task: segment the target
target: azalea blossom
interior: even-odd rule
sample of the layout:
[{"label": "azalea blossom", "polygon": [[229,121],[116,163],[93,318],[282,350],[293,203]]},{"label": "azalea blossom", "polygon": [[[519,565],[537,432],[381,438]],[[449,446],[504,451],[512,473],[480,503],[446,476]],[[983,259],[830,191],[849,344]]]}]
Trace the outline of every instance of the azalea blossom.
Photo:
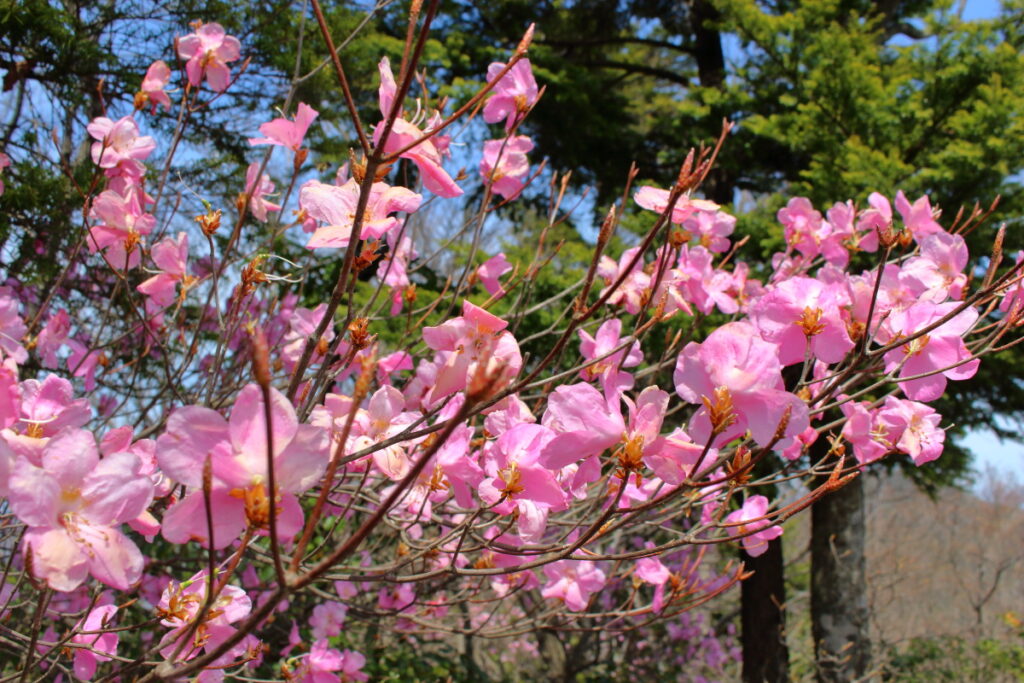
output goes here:
[{"label": "azalea blossom", "polygon": [[524,181],[529,172],[529,163],[526,156],[534,147],[532,140],[526,136],[519,135],[510,138],[485,141],[483,148],[483,157],[480,163],[480,173],[485,183],[489,185],[494,193],[506,199],[512,199],[519,195],[525,185]]},{"label": "azalea blossom", "polygon": [[169,96],[164,90],[170,80],[171,72],[164,60],[157,60],[152,63],[148,69],[142,82],[140,90],[135,99],[135,105],[137,109],[143,109],[147,103],[151,105],[151,113],[155,113],[158,105],[162,105],[168,111],[171,105]]},{"label": "azalea blossom", "polygon": [[730,244],[728,237],[735,230],[736,218],[722,211],[712,211],[698,210],[681,223],[681,227],[696,240],[697,244],[704,247],[713,252],[721,253],[729,250]]},{"label": "azalea blossom", "polygon": [[278,118],[260,125],[259,130],[266,137],[249,139],[250,145],[254,146],[267,144],[284,146],[296,151],[301,148],[304,138],[311,124],[318,117],[318,112],[308,105],[300,102],[293,120]]},{"label": "azalea blossom", "polygon": [[[718,204],[712,201],[703,199],[692,199],[686,194],[679,196],[673,207],[671,222],[677,224],[683,224],[690,216],[699,211],[716,212],[720,208]],[[670,192],[650,186],[641,186],[634,195],[634,201],[643,208],[663,214],[668,208]]]},{"label": "azalea blossom", "polygon": [[266,222],[268,213],[272,211],[280,211],[281,206],[266,200],[266,196],[274,192],[275,186],[267,174],[260,175],[260,162],[254,162],[247,168],[246,179],[246,188],[245,192],[248,197],[248,209],[259,221]]},{"label": "azalea blossom", "polygon": [[[307,182],[300,191],[300,206],[312,217],[327,224],[316,229],[305,246],[310,249],[323,248],[342,248],[349,243],[356,216],[361,186],[356,180],[350,179],[340,187],[313,181]],[[377,239],[401,225],[399,219],[390,214],[398,212],[412,213],[418,209],[422,201],[422,196],[402,187],[392,187],[382,183],[373,183],[363,219],[360,239]]]},{"label": "azalea blossom", "polygon": [[598,360],[581,370],[581,376],[589,382],[599,378],[606,392],[610,390],[619,392],[632,388],[634,381],[633,376],[625,369],[638,366],[643,360],[643,354],[638,341],[634,341],[626,347],[613,352],[621,343],[622,321],[618,318],[611,318],[603,323],[598,329],[595,336],[591,336],[586,330],[581,329],[577,331],[580,341],[580,352],[583,358],[589,361]]},{"label": "azalea blossom", "polygon": [[267,465],[267,433],[262,392],[256,384],[249,384],[241,391],[227,421],[216,411],[198,406],[180,407],[169,416],[166,432],[157,439],[157,459],[164,474],[189,488],[187,495],[165,513],[162,529],[163,536],[174,544],[195,540],[204,545],[212,544],[204,510],[202,472],[206,458],[210,458],[214,483],[210,495],[214,523],[212,545],[219,550],[233,542],[247,525],[262,533],[267,533],[272,503],[277,509],[277,527],[282,540],[292,538],[303,526],[303,513],[295,496],[313,486],[327,466],[327,433],[311,425],[299,424],[291,403],[277,389],[271,389],[273,457],[278,492],[270,492]]},{"label": "azalea blossom", "polygon": [[783,534],[783,527],[776,525],[772,525],[770,521],[764,518],[768,512],[769,500],[762,495],[749,496],[741,508],[731,513],[726,517],[725,522],[729,527],[730,532],[733,537],[743,536],[741,542],[745,551],[752,557],[757,557],[767,552],[769,542],[777,538]]},{"label": "azalea blossom", "polygon": [[488,452],[487,470],[488,476],[479,486],[480,498],[499,514],[516,514],[520,538],[526,542],[539,542],[542,538],[550,511],[566,509],[569,500],[551,470],[540,461],[542,452],[556,437],[555,433],[546,427],[534,424],[520,424],[500,436]]},{"label": "azalea blossom", "polygon": [[498,279],[503,275],[513,270],[512,264],[508,261],[503,251],[485,261],[475,272],[480,281],[489,295],[494,295],[505,291]]},{"label": "azalea blossom", "polygon": [[57,353],[64,345],[69,335],[71,324],[70,317],[66,309],[60,309],[49,319],[37,337],[36,351],[44,366],[51,369],[56,369],[58,362]]},{"label": "azalea blossom", "polygon": [[789,415],[782,438],[775,446],[779,451],[790,445],[790,439],[809,427],[807,405],[793,394],[784,391],[777,345],[764,341],[751,323],[739,321],[726,324],[711,333],[703,343],[690,342],[679,355],[674,376],[677,393],[687,402],[703,404],[692,421],[689,433],[699,441],[709,438],[714,430],[719,430],[723,444],[749,429],[755,442],[763,446],[770,444],[788,410]]},{"label": "azalea blossom", "polygon": [[87,398],[75,399],[72,383],[57,375],[49,374],[43,380],[27,379],[20,384],[20,400],[15,421],[10,428],[2,432],[3,437],[18,454],[27,458],[36,465],[40,465],[40,456],[49,439],[64,429],[84,427],[93,415]]},{"label": "azalea blossom", "polygon": [[778,345],[780,361],[784,366],[804,362],[807,352],[826,363],[838,363],[854,347],[841,311],[849,303],[845,290],[838,286],[829,286],[816,279],[804,277],[793,277],[773,285],[751,307],[750,315],[765,339]]},{"label": "azalea blossom", "polygon": [[178,283],[182,283],[182,297],[195,279],[187,274],[188,242],[187,232],[179,232],[177,238],[166,238],[152,247],[151,252],[152,259],[162,272],[158,273],[137,286],[138,291],[151,298],[162,307],[171,306],[178,298],[176,287]]},{"label": "azalea blossom", "polygon": [[[207,610],[202,609],[210,588],[207,584],[210,580],[206,570],[202,570],[183,583],[171,580],[161,594],[156,610],[161,619],[160,624],[170,629],[160,641],[160,651],[166,658],[178,650],[182,637],[194,630],[194,635],[186,643],[179,656],[181,660],[189,660],[207,650],[211,650],[235,633],[236,629],[231,625],[248,616],[252,608],[251,600],[244,590],[231,584],[225,585],[218,592],[211,609]],[[212,663],[225,665],[244,655],[254,644],[255,638],[251,635]],[[203,621],[194,627],[194,622],[201,617]]]},{"label": "azalea blossom", "polygon": [[143,236],[149,235],[157,223],[154,216],[144,212],[142,207],[131,197],[126,197],[113,190],[106,190],[93,201],[90,215],[99,222],[90,229],[90,238],[87,243],[91,252],[105,250],[106,259],[114,269],[132,269],[138,266],[141,260],[139,245]]},{"label": "azalea blossom", "polygon": [[[524,58],[514,64],[495,86],[483,109],[483,117],[486,123],[496,123],[505,118],[505,128],[508,132],[522,116],[536,103],[539,93],[529,60]],[[487,79],[492,82],[507,64],[495,62],[488,67]]]},{"label": "azalea blossom", "polygon": [[909,259],[902,265],[901,278],[909,282],[918,299],[941,303],[949,298],[960,299],[967,283],[967,275],[963,272],[967,266],[969,258],[968,249],[962,236],[943,232],[936,232],[927,235],[920,239],[920,256]]},{"label": "azalea blossom", "polygon": [[85,430],[70,428],[50,439],[43,449],[38,467],[26,458],[19,458],[14,466],[9,483],[9,502],[13,511],[28,527],[22,541],[23,553],[32,555],[32,569],[36,576],[57,591],[70,591],[78,587],[90,574],[103,583],[121,590],[127,590],[141,578],[143,557],[136,545],[119,530],[120,525],[139,516],[149,506],[153,492],[152,482],[140,473],[141,463],[133,453],[116,453],[100,460],[94,436]]},{"label": "azalea blossom", "polygon": [[[419,171],[424,187],[440,197],[450,198],[461,196],[463,192],[441,165],[442,153],[433,139],[428,139],[401,153],[400,158],[406,158],[413,162]],[[424,133],[418,126],[402,117],[401,112],[401,103],[397,103],[399,114],[395,120],[383,148],[384,154],[392,154],[419,140]],[[381,83],[379,89],[379,103],[381,113],[385,120],[390,116],[392,107],[396,105],[397,88],[388,58],[384,57],[379,64]],[[380,145],[385,126],[382,121],[375,129],[373,139],[375,144]]]},{"label": "azalea blossom", "polygon": [[87,131],[97,142],[92,143],[91,152],[93,162],[102,168],[113,172],[127,175],[134,178],[140,178],[145,172],[145,167],[141,162],[148,158],[157,145],[151,136],[141,136],[139,128],[133,117],[128,115],[115,122],[105,117],[98,117],[88,124]]},{"label": "azalea blossom", "polygon": [[[296,306],[288,320],[289,329],[284,338],[280,356],[283,363],[289,371],[295,367],[303,352],[308,338],[312,336],[327,311],[327,303],[321,303],[314,310]],[[323,335],[318,339],[311,357],[311,362],[318,362],[322,359],[335,335],[333,327],[328,325]]]},{"label": "azalea blossom", "polygon": [[945,435],[945,431],[939,427],[941,416],[932,408],[916,401],[899,399],[892,396],[888,396],[883,407],[878,414],[878,419],[888,430],[887,439],[895,449],[910,455],[916,466],[920,466],[936,459],[943,453]]},{"label": "azalea blossom", "polygon": [[376,274],[382,283],[390,287],[392,304],[389,314],[393,316],[401,312],[406,298],[406,294],[412,285],[408,275],[408,264],[419,256],[413,247],[412,241],[408,235],[392,230],[385,235],[389,249],[386,255],[379,263]]},{"label": "azalea blossom", "polygon": [[[915,335],[912,340],[886,353],[884,357],[886,372],[893,372],[899,367],[900,387],[907,398],[917,401],[933,401],[944,393],[948,379],[963,380],[974,377],[981,360],[973,358],[963,339],[978,319],[979,313],[972,307],[967,308],[948,321],[924,335],[916,334],[920,330],[925,329],[958,308],[956,301],[939,304],[922,301],[902,311],[895,311],[888,317],[879,333],[879,341],[887,343]],[[910,377],[917,378],[901,380]]]},{"label": "azalea blossom", "polygon": [[0,350],[19,364],[24,363],[28,357],[28,353],[22,344],[22,339],[28,330],[18,312],[20,301],[10,287],[0,286]]},{"label": "azalea blossom", "polygon": [[935,219],[941,212],[933,210],[927,195],[923,195],[912,203],[907,198],[901,190],[896,193],[895,206],[903,219],[905,225],[919,244],[925,237],[944,231]]},{"label": "azalea blossom", "polygon": [[191,86],[199,86],[205,77],[211,89],[217,92],[225,92],[230,82],[230,71],[227,64],[240,58],[241,44],[235,37],[227,35],[222,26],[217,23],[200,24],[193,33],[177,40],[177,49],[179,57],[186,60],[185,69]]},{"label": "azalea blossom", "polygon": [[561,560],[544,566],[544,573],[548,580],[541,593],[544,598],[562,600],[567,608],[572,611],[582,611],[586,608],[592,594],[604,587],[606,574],[593,562],[566,560]]},{"label": "azalea blossom", "polygon": [[312,646],[308,655],[298,658],[295,664],[289,665],[285,672],[286,680],[298,683],[347,683],[351,681],[367,681],[369,677],[362,670],[366,662],[365,657],[360,653],[350,650],[340,651],[330,648],[328,640],[318,639]]},{"label": "azalea blossom", "polygon": [[522,358],[516,339],[505,329],[509,323],[464,299],[462,316],[445,322],[438,326],[423,328],[423,338],[429,347],[435,350],[441,362],[433,388],[430,395],[433,401],[465,388],[470,378],[477,374],[478,363],[485,362],[489,375],[500,370],[505,381],[515,376],[522,366]]},{"label": "azalea blossom", "polygon": [[119,642],[119,632],[99,632],[111,627],[111,622],[118,609],[115,604],[99,606],[90,611],[86,618],[79,622],[73,630],[88,632],[75,634],[71,639],[72,643],[90,648],[73,648],[73,667],[76,677],[85,680],[91,680],[99,663],[110,660],[110,655],[116,655]]}]

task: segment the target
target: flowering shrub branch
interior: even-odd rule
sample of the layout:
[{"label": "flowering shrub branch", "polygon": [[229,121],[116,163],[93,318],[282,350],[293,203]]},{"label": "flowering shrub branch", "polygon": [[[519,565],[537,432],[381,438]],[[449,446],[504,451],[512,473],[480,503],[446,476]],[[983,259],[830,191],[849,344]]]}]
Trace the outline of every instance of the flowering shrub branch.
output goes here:
[{"label": "flowering shrub branch", "polygon": [[[22,653],[10,675],[33,676],[43,666],[87,681],[97,675],[159,680],[263,674],[301,681],[367,680],[366,659],[350,632],[354,624],[389,622],[398,633],[428,641],[448,636],[513,639],[520,648],[537,648],[541,633],[563,631],[619,639],[665,621],[683,638],[680,617],[749,576],[740,562],[721,562],[711,547],[732,544],[757,557],[783,532],[782,523],[883,458],[908,456],[920,467],[942,455],[942,417],[928,403],[976,372],[982,357],[1019,342],[1023,256],[1004,269],[1001,230],[980,283],[963,238],[988,217],[977,211],[944,229],[927,196],[914,201],[871,194],[865,210],[848,200],[822,213],[798,197],[778,212],[787,247],[763,267],[741,261],[743,241],[730,240],[737,219],[697,194],[720,153],[728,153],[729,122],[712,148],[691,151],[671,188],[632,187],[640,171],[630,168],[623,201],[608,210],[579,281],[543,301],[534,293],[561,247],[547,237],[562,221],[568,178],[552,175],[546,223],[529,264],[482,253],[484,224],[496,210],[533,192],[544,167],[530,168],[534,144],[520,127],[542,95],[527,58],[533,27],[505,62],[490,65],[485,85],[451,113],[406,106],[438,2],[413,3],[397,79],[386,56],[379,63],[379,122],[365,126],[319,2],[311,4],[341,88],[359,150],[327,180],[308,166],[305,138],[319,112],[302,101],[288,114],[301,75],[297,66],[282,116],[263,123],[250,145],[268,147],[247,169],[226,239],[221,223],[233,208],[209,202],[190,225],[160,203],[190,115],[231,92],[245,48],[217,24],[200,24],[175,42],[181,74],[159,60],[147,70],[130,116],[96,118],[87,127],[96,174],[84,194],[82,249],[52,256],[64,266],[49,290],[11,281],[0,292],[0,495],[5,497],[1,648]],[[178,80],[177,123],[153,197],[147,192],[148,161],[158,144],[134,116],[174,108],[169,91]],[[460,133],[502,126],[480,149],[478,208],[462,196],[474,181],[445,167]],[[467,215],[433,252],[423,228],[429,206]],[[649,227],[619,254],[620,219],[637,204]],[[443,286],[431,292],[420,274],[463,242]],[[337,276],[325,297],[305,287],[313,269],[337,266]],[[686,616],[688,638],[723,651],[695,616]],[[271,154],[278,146],[292,153],[277,196]],[[548,329],[529,330],[526,315],[565,306]]]}]

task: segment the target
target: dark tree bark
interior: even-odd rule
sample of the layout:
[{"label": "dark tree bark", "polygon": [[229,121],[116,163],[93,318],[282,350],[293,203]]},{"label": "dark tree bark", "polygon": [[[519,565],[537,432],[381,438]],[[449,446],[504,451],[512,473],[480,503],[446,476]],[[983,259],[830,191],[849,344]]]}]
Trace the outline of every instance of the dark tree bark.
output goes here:
[{"label": "dark tree bark", "polygon": [[[688,0],[690,7],[693,36],[693,49],[692,53],[697,65],[699,82],[702,87],[713,88],[720,88],[725,84],[726,70],[721,34],[712,24],[720,18],[720,14],[712,2],[705,0]],[[714,167],[709,175],[702,189],[708,198],[720,204],[728,204],[733,200],[734,181],[722,167]],[[724,115],[724,112],[715,112],[715,115]]]},{"label": "dark tree bark", "polygon": [[755,574],[741,583],[741,639],[743,655],[742,677],[745,683],[775,683],[789,681],[788,652],[785,636],[785,593],[782,539],[771,540],[765,553],[755,558],[741,550],[741,556],[747,570]]},{"label": "dark tree bark", "polygon": [[691,6],[694,43],[693,55],[697,64],[700,84],[704,87],[718,87],[724,84],[726,74],[724,56],[720,32],[708,24],[720,19],[720,13],[711,2],[704,0],[691,0]]},{"label": "dark tree bark", "polygon": [[868,635],[867,589],[865,571],[865,524],[864,491],[862,477],[857,477],[842,488],[824,497],[812,506],[811,561],[812,565],[811,588],[812,631],[817,665],[817,680],[823,683],[836,683],[853,680],[866,674],[870,660],[870,641]]}]

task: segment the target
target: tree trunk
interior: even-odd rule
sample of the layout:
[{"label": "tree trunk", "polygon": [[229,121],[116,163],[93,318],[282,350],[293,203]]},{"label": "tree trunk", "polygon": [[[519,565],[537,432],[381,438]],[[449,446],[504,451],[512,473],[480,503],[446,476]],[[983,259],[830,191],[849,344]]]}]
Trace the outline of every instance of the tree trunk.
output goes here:
[{"label": "tree trunk", "polygon": [[[724,86],[726,78],[726,67],[720,31],[710,24],[720,19],[720,13],[710,0],[688,0],[690,8],[693,37],[693,56],[697,64],[699,82],[702,87],[713,88],[720,88]],[[708,198],[720,204],[727,204],[733,201],[734,182],[722,167],[716,166],[711,171],[702,188]],[[728,115],[725,111],[712,111],[710,118],[717,118]]]},{"label": "tree trunk", "polygon": [[788,650],[785,637],[785,595],[782,538],[770,541],[766,552],[758,557],[751,557],[741,550],[741,555],[746,570],[755,572],[752,576],[741,583],[741,637],[743,656],[743,679],[745,683],[775,683],[789,681],[788,660]]},{"label": "tree trunk", "polygon": [[701,86],[706,87],[721,87],[725,81],[725,62],[720,33],[717,28],[706,25],[719,19],[721,15],[712,2],[705,0],[691,0],[692,21],[694,36],[694,49],[693,53],[698,69],[698,75]]},{"label": "tree trunk", "polygon": [[848,681],[865,675],[869,667],[870,651],[868,628],[867,589],[865,574],[865,524],[864,491],[862,477],[857,477],[842,488],[822,498],[812,506],[811,560],[812,564],[811,591],[812,634],[814,639],[818,681],[825,683]]}]

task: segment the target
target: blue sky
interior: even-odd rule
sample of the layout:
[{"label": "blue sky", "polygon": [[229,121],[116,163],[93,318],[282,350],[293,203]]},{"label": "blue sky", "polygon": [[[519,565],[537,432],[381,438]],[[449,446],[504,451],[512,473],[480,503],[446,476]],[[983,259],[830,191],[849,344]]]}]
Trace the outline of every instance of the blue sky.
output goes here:
[{"label": "blue sky", "polygon": [[963,17],[966,20],[980,19],[993,17],[998,14],[1000,7],[1000,3],[995,0],[968,0],[965,7]]}]

